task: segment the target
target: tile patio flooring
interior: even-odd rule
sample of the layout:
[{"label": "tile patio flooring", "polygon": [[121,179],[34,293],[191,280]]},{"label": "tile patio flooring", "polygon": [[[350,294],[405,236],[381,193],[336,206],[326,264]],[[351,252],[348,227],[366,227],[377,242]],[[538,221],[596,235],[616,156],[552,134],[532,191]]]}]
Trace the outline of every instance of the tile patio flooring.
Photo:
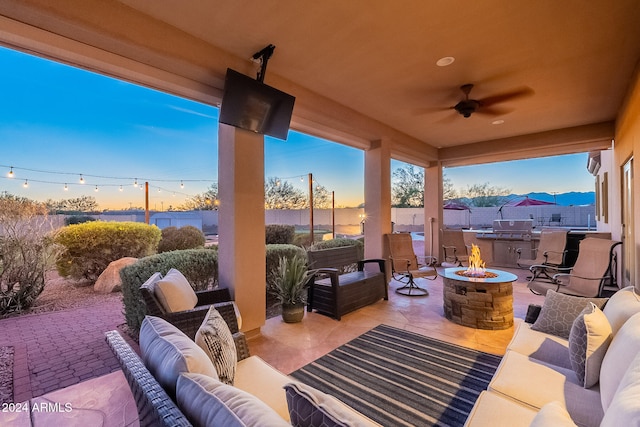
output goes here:
[{"label": "tile patio flooring", "polygon": [[[267,320],[261,335],[248,341],[252,353],[259,356],[284,373],[289,373],[381,323],[495,354],[503,354],[515,328],[499,331],[476,330],[454,324],[444,319],[442,305],[442,282],[439,278],[434,281],[419,280],[420,284],[428,288],[431,294],[427,297],[408,297],[395,294],[396,282],[391,283],[389,301],[382,301],[342,317],[341,322],[315,313],[307,313],[301,324],[286,324],[278,317]],[[118,370],[118,363],[104,340],[104,333],[124,323],[121,303],[117,300],[112,303],[72,310],[23,316],[0,320],[0,345],[15,346],[14,399],[19,402],[68,386]],[[508,270],[519,275],[519,280],[514,285],[514,313],[517,321],[524,318],[529,303],[542,304],[543,297],[533,295],[525,287],[524,270]]]}]

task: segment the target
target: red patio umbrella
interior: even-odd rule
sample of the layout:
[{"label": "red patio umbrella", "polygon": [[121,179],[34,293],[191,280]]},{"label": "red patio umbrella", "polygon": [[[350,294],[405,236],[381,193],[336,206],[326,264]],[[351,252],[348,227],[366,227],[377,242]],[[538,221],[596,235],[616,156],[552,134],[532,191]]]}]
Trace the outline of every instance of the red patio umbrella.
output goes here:
[{"label": "red patio umbrella", "polygon": [[517,201],[513,200],[504,205],[506,206],[513,207],[526,206],[549,205],[554,205],[554,203],[536,199],[530,198],[526,195],[525,198]]},{"label": "red patio umbrella", "polygon": [[455,201],[449,201],[443,205],[443,209],[458,210],[469,210],[470,212],[470,208],[468,206],[461,202]]}]

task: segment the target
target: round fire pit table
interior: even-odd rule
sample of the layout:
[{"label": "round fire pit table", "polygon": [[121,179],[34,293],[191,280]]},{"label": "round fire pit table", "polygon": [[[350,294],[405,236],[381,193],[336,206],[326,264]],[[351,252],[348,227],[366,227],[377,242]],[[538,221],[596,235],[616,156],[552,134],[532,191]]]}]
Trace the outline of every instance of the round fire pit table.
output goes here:
[{"label": "round fire pit table", "polygon": [[465,326],[480,329],[496,330],[507,329],[513,325],[513,305],[512,282],[517,281],[517,276],[508,272],[486,268],[487,277],[468,277],[460,274],[467,268],[448,268],[444,270],[443,281],[444,286],[443,293],[445,318],[453,322]]}]

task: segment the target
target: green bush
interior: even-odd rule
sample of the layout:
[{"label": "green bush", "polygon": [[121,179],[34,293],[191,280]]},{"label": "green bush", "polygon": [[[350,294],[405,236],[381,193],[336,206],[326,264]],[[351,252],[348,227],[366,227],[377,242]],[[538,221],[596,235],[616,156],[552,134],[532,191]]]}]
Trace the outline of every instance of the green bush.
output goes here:
[{"label": "green bush", "polygon": [[359,240],[350,239],[346,238],[337,238],[333,239],[322,241],[315,243],[309,250],[319,250],[339,247],[348,246],[356,246],[358,249],[358,255],[359,259],[364,259],[364,244]]},{"label": "green bush", "polygon": [[160,253],[177,250],[192,249],[203,248],[205,244],[205,235],[197,228],[189,225],[178,228],[172,226],[163,229],[161,233],[162,235],[161,239],[159,243],[157,252]]},{"label": "green bush", "polygon": [[78,280],[82,279],[95,281],[98,277],[111,262],[124,257],[132,257],[141,258],[155,253],[161,234],[160,230],[155,226],[133,222],[106,222],[96,221],[66,226],[56,234],[54,241],[64,247],[63,252],[56,262],[57,271],[64,277],[71,277]]},{"label": "green bush", "polygon": [[305,250],[298,246],[290,244],[270,244],[266,246],[266,280],[268,287],[274,286],[274,279],[281,257],[292,258],[297,255],[306,256]]},{"label": "green bush", "polygon": [[295,233],[295,227],[291,225],[285,225],[271,224],[266,226],[266,244],[292,244],[294,239]]},{"label": "green bush", "polygon": [[65,225],[81,224],[82,223],[96,221],[96,219],[90,216],[82,215],[73,215],[65,218]]},{"label": "green bush", "polygon": [[218,281],[218,265],[217,250],[201,249],[190,249],[163,253],[142,258],[133,264],[123,268],[120,273],[126,322],[131,331],[138,331],[146,312],[139,290],[140,286],[150,278],[154,273],[159,272],[164,275],[173,267],[182,272],[196,291],[208,289],[217,285]]}]

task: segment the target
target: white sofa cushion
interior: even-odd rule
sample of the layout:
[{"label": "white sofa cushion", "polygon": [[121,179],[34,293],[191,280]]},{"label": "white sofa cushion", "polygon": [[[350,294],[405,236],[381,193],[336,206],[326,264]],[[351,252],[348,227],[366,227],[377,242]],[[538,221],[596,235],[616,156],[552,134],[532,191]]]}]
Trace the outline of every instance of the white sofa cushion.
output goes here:
[{"label": "white sofa cushion", "polygon": [[230,385],[225,384],[206,376],[197,374],[183,374],[178,378],[176,399],[179,407],[195,426],[214,426],[237,427],[287,426],[290,425],[274,411],[265,404],[255,397]]},{"label": "white sofa cushion", "polygon": [[577,427],[564,407],[559,402],[550,402],[544,406],[536,415],[529,427]]},{"label": "white sofa cushion", "polygon": [[530,407],[518,403],[499,394],[487,391],[483,391],[479,396],[466,421],[464,427],[528,427],[535,417],[538,411]]},{"label": "white sofa cushion", "polygon": [[639,426],[640,426],[640,353],[638,353],[625,373],[609,407],[606,411],[600,427]]},{"label": "white sofa cushion", "polygon": [[521,321],[517,323],[517,328],[511,341],[507,347],[507,350],[511,350],[547,363],[561,367],[571,369],[572,367],[569,359],[568,340],[560,337],[532,330],[530,325]]},{"label": "white sofa cushion", "polygon": [[575,320],[569,336],[569,354],[572,367],[578,379],[582,383],[585,388],[593,387],[599,380],[601,364],[612,338],[612,332],[611,327],[606,317],[600,309],[594,303],[590,303]]},{"label": "white sofa cushion", "polygon": [[611,297],[604,307],[603,312],[608,319],[612,329],[613,335],[615,335],[625,322],[632,316],[640,311],[640,297],[636,294],[633,285],[620,290],[613,295]]},{"label": "white sofa cushion", "polygon": [[235,343],[232,335],[227,324],[215,307],[211,306],[195,336],[195,343],[205,351],[215,367],[220,381],[226,384],[233,385],[236,370],[237,360],[237,353]]},{"label": "white sofa cushion", "polygon": [[170,396],[175,397],[177,379],[180,374],[186,372],[203,374],[218,379],[216,370],[206,353],[193,341],[174,326],[159,317],[146,316],[141,325],[139,340],[142,359],[146,367]]},{"label": "white sofa cushion", "polygon": [[535,409],[540,409],[549,402],[558,401],[569,412],[576,423],[582,426],[597,426],[604,415],[600,401],[598,386],[586,389],[579,383],[573,370],[554,366],[549,364],[531,359],[524,355],[509,350],[506,353],[488,387],[490,391],[501,394],[522,404],[530,406]]},{"label": "white sofa cushion", "polygon": [[640,313],[634,315],[622,326],[614,337],[604,358],[602,363],[600,375],[600,386],[602,407],[607,411],[622,380],[625,373],[636,356],[640,351]]},{"label": "white sofa cushion", "polygon": [[370,427],[381,426],[351,408],[336,398],[311,387],[305,384],[297,382],[292,382],[284,386],[286,392],[289,411],[292,426],[297,427]]},{"label": "white sofa cushion", "polygon": [[195,292],[187,280],[181,272],[175,269],[170,269],[164,277],[156,283],[154,290],[156,297],[163,307],[168,312],[178,312],[193,309],[197,304],[198,299]]},{"label": "white sofa cushion", "polygon": [[530,328],[533,330],[558,336],[562,338],[568,339],[573,322],[586,306],[588,302],[592,302],[600,308],[607,302],[607,298],[587,298],[568,295],[549,290],[546,295],[545,300],[540,313],[536,321]]},{"label": "white sofa cushion", "polygon": [[252,356],[238,362],[234,384],[234,386],[255,396],[272,408],[283,418],[288,421],[290,420],[286,399],[286,394],[283,387],[294,380],[290,377],[285,375],[268,364],[264,360],[257,356]]}]

